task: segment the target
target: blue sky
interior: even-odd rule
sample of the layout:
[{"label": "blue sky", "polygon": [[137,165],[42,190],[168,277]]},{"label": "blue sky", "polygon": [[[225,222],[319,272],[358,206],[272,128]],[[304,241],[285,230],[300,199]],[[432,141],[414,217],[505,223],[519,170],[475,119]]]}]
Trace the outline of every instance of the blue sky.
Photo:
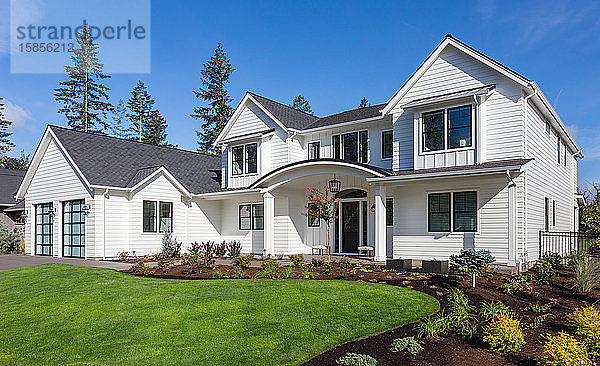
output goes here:
[{"label": "blue sky", "polygon": [[[153,0],[151,6],[151,74],[116,74],[106,84],[112,88],[111,98],[114,103],[120,98],[127,99],[129,91],[138,79],[145,81],[169,125],[169,141],[183,148],[196,149],[195,131],[201,123],[188,116],[198,102],[191,91],[199,86],[199,73],[203,62],[211,56],[218,42],[222,42],[237,71],[232,75],[230,89],[236,105],[247,90],[287,103],[300,92],[307,97],[317,115],[325,115],[356,107],[363,96],[373,104],[386,102],[448,33],[538,83],[582,148],[586,157],[580,164],[579,184],[600,181],[600,129],[596,120],[600,104],[598,61],[600,57],[600,2],[529,1],[383,2],[376,1],[254,2],[210,2]],[[58,74],[11,74],[8,50],[9,16],[10,0],[0,0],[0,94],[7,103],[7,112],[15,122],[13,129],[16,145],[13,155],[21,149],[33,152],[47,123],[66,125],[64,118],[56,113],[58,107],[53,98],[53,90],[65,76]]]}]

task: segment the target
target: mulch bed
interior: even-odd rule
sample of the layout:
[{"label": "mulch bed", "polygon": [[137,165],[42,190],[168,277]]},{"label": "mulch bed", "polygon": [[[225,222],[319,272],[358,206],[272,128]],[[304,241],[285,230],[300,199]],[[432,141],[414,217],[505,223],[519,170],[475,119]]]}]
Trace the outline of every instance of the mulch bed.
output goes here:
[{"label": "mulch bed", "polygon": [[[567,322],[567,315],[579,307],[600,302],[600,290],[595,290],[586,294],[576,293],[573,272],[567,269],[559,270],[555,276],[553,285],[542,285],[532,284],[533,292],[519,292],[509,295],[501,287],[511,276],[494,273],[479,278],[475,289],[471,288],[469,279],[456,277],[384,271],[380,268],[367,265],[358,265],[345,280],[384,283],[389,285],[408,287],[428,294],[438,299],[443,308],[446,304],[446,289],[453,287],[461,288],[469,297],[472,304],[479,308],[479,304],[484,301],[500,301],[512,310],[524,327],[526,345],[519,351],[507,354],[493,353],[481,339],[469,341],[457,335],[453,334],[429,340],[419,340],[425,349],[414,356],[405,351],[396,353],[389,350],[394,339],[409,336],[415,336],[414,324],[410,324],[340,345],[322,353],[308,361],[303,365],[336,365],[336,360],[348,352],[367,354],[377,359],[379,365],[470,365],[485,366],[508,365],[535,365],[542,354],[541,342],[548,333],[555,334],[561,331],[570,331]],[[166,274],[152,268],[146,275],[152,277],[178,279],[215,279],[214,273],[218,271],[230,278],[235,278],[234,269],[230,266],[219,265],[212,269],[202,269],[199,273],[189,274],[184,266],[179,265],[171,268]],[[545,315],[537,314],[526,307],[533,303],[545,304],[552,301],[556,302]],[[317,269],[314,273],[314,280],[340,279],[339,269],[336,263],[331,274],[326,275]],[[259,268],[251,268],[246,270],[248,277],[255,278],[259,273]],[[544,320],[540,325],[529,327],[536,317],[543,316]],[[294,269],[294,278],[300,277],[301,269]],[[135,275],[141,274],[125,271]]]}]

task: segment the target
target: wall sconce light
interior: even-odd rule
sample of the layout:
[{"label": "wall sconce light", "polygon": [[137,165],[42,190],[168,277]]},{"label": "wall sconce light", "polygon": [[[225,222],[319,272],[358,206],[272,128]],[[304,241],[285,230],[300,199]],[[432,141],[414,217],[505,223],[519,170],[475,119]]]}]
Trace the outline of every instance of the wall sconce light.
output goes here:
[{"label": "wall sconce light", "polygon": [[82,207],[82,212],[84,216],[85,216],[89,215],[91,208],[92,207],[88,204],[84,204]]},{"label": "wall sconce light", "polygon": [[370,207],[372,213],[375,213],[375,203],[373,203]]}]

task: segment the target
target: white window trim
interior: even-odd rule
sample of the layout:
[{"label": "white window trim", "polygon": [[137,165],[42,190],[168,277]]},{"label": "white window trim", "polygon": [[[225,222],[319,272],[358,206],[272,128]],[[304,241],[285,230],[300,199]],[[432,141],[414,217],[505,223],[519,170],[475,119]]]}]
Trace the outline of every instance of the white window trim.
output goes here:
[{"label": "white window trim", "polygon": [[334,153],[333,136],[339,136],[340,140],[340,156],[341,160],[344,160],[344,152],[343,135],[348,134],[357,133],[357,153],[360,161],[360,132],[367,131],[367,161],[363,162],[357,161],[359,163],[363,164],[367,164],[371,161],[370,146],[370,135],[368,127],[367,129],[359,129],[347,131],[336,133],[332,133],[331,138],[331,157],[334,158]]},{"label": "white window trim", "polygon": [[[228,160],[229,171],[232,178],[247,177],[256,176],[260,175],[260,169],[261,159],[260,148],[261,144],[257,141],[253,142],[249,142],[242,144],[234,145],[229,147],[229,153],[230,157]],[[256,143],[256,148],[257,152],[256,155],[257,173],[246,173],[246,162],[247,161],[246,148],[247,145],[252,145]],[[233,174],[233,149],[237,147],[241,147],[243,152],[242,169],[242,174]]]},{"label": "white window trim", "polygon": [[[442,234],[446,235],[453,234],[473,234],[480,235],[481,223],[480,216],[481,218],[480,196],[480,188],[458,188],[460,189],[448,190],[434,190],[425,192],[425,216],[426,232],[429,234]],[[477,198],[476,224],[477,226],[475,231],[454,231],[454,193],[465,192],[472,192],[475,191]],[[450,194],[450,231],[429,231],[429,194],[448,193]]]},{"label": "white window trim", "polygon": [[308,141],[306,147],[307,145],[306,152],[306,158],[307,160],[310,159],[310,145],[316,143],[320,144],[319,145],[319,157],[316,159],[320,159],[322,157],[321,148],[321,141],[319,140],[310,140],[312,141]]},{"label": "white window trim", "polygon": [[[263,229],[253,229],[253,219],[254,219],[252,206],[255,205],[263,205],[263,213],[264,211],[264,202],[245,202],[243,203],[238,203],[237,208],[237,231],[246,232],[260,232],[264,231],[264,221],[263,222]],[[247,206],[245,205],[250,205],[250,229],[241,229],[240,226],[240,206]],[[264,216],[263,215],[263,220],[264,220]]]},{"label": "white window trim", "polygon": [[[306,222],[308,230],[309,229],[320,229],[321,227],[321,219],[318,219],[318,226],[310,226],[308,222],[309,220],[308,211],[307,213],[307,218]],[[312,202],[307,202],[306,206],[308,207],[308,205]]]},{"label": "white window trim", "polygon": [[[381,152],[380,151],[381,159],[382,161],[386,161],[394,159],[393,158],[394,153],[393,152],[393,129],[386,129],[381,131],[381,144],[380,148]],[[391,132],[392,134],[392,155],[389,157],[383,157],[383,134],[387,132]]]},{"label": "white window trim", "polygon": [[[419,138],[418,145],[418,154],[422,156],[450,152],[455,152],[475,150],[476,140],[475,142],[476,130],[475,124],[476,120],[476,110],[473,103],[458,103],[441,107],[423,109],[418,112],[418,134]],[[471,106],[471,146],[466,147],[450,148],[448,146],[448,110],[450,109],[468,106]],[[424,151],[423,122],[423,115],[431,112],[440,111],[441,109],[444,113],[444,149],[429,151]]]},{"label": "white window trim", "polygon": [[[142,235],[164,235],[164,232],[160,232],[160,203],[171,203],[171,232],[175,231],[174,230],[175,222],[174,223],[175,218],[174,216],[175,206],[173,201],[152,199],[142,199],[141,204],[142,208],[141,209],[142,213],[141,218],[141,225],[140,229]],[[144,202],[153,202],[156,204],[155,209],[155,219],[154,217],[156,231],[144,231]]]}]

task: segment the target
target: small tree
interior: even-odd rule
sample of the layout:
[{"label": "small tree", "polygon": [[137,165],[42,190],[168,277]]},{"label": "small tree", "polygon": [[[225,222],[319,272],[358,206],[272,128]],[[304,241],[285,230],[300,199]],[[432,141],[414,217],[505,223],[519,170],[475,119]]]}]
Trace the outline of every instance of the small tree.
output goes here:
[{"label": "small tree", "polygon": [[312,115],[313,113],[310,103],[304,96],[299,94],[299,95],[295,97],[292,101],[291,107],[295,109]]},{"label": "small tree", "polygon": [[461,251],[459,255],[450,255],[450,262],[451,266],[459,269],[472,276],[472,287],[474,288],[476,284],[476,278],[487,269],[488,266],[495,261],[495,259],[488,250],[480,250],[469,249]]},{"label": "small tree", "polygon": [[367,99],[368,98],[363,97],[361,100],[359,105],[358,108],[364,108],[370,106],[370,104]]},{"label": "small tree", "polygon": [[580,230],[588,232],[600,232],[600,184],[594,182],[591,187],[585,188],[579,188],[580,193],[583,195],[584,200],[584,204],[581,208],[580,217]]},{"label": "small tree", "polygon": [[338,216],[338,200],[331,194],[328,186],[324,186],[322,190],[315,188],[307,188],[306,198],[309,203],[305,206],[306,212],[304,215],[310,218],[314,218],[319,220],[323,220],[327,227],[327,242],[328,250],[330,247],[330,229],[331,225]]}]

